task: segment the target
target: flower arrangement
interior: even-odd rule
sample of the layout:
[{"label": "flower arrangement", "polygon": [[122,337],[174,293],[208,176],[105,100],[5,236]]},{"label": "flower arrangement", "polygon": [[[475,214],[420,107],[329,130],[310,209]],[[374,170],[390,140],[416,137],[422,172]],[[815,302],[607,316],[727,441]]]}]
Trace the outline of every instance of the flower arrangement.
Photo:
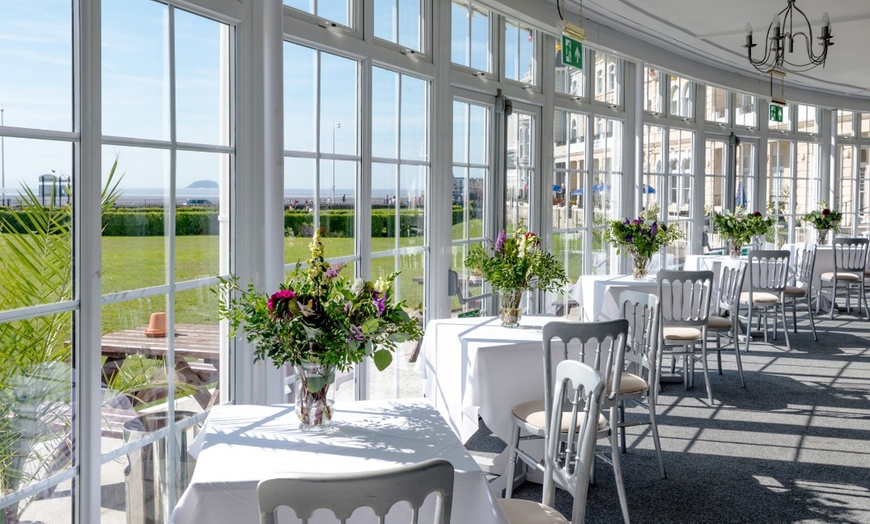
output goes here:
[{"label": "flower arrangement", "polygon": [[841,212],[828,208],[826,202],[819,202],[823,209],[813,211],[803,216],[802,221],[810,223],[817,230],[820,245],[827,243],[827,233],[829,230],[834,232],[835,234],[839,232],[839,226],[843,216]]},{"label": "flower arrangement", "polygon": [[683,237],[682,233],[678,228],[670,227],[665,224],[660,224],[654,218],[651,222],[642,212],[637,218],[611,221],[606,231],[606,239],[616,246],[618,254],[627,253],[631,254],[634,264],[634,277],[643,278],[646,274],[646,265],[655,253],[679,239]]},{"label": "flower arrangement", "polygon": [[251,282],[245,291],[239,287],[237,278],[221,279],[219,312],[221,317],[229,320],[231,337],[241,330],[249,342],[256,343],[255,360],[270,358],[275,366],[298,365],[307,362],[331,366],[343,371],[370,355],[380,371],[391,365],[393,351],[398,343],[419,338],[423,334],[418,322],[405,311],[403,302],[394,303],[392,283],[398,272],[371,283],[358,277],[352,282],[340,275],[344,264],[332,266],[325,261],[320,233],[316,230],[311,243],[307,270],[298,266],[277,291],[269,295],[258,292]]},{"label": "flower arrangement", "polygon": [[540,237],[534,233],[524,230],[522,223],[509,237],[505,230],[501,230],[495,242],[485,242],[472,247],[464,265],[481,276],[502,295],[502,319],[505,325],[516,325],[519,320],[519,300],[524,291],[532,289],[560,292],[567,279],[563,265],[550,253],[542,248]]},{"label": "flower arrangement", "polygon": [[727,210],[714,215],[713,220],[715,226],[721,236],[731,242],[732,255],[738,254],[743,245],[750,243],[754,236],[766,235],[772,228],[774,224],[774,218],[770,216],[764,216],[758,211],[747,213],[743,208],[739,208],[733,213]]}]

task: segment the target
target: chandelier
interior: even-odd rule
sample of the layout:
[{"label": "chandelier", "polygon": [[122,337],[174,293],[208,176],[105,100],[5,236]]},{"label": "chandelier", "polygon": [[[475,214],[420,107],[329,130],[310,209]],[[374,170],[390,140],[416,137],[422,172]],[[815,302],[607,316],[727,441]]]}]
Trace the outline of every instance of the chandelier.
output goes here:
[{"label": "chandelier", "polygon": [[[812,27],[806,14],[795,5],[795,0],[788,0],[788,5],[774,17],[768,28],[763,57],[757,60],[752,58],[752,48],[757,46],[753,42],[752,27],[748,23],[746,27],[746,39],[747,57],[752,65],[759,71],[765,73],[776,71],[783,73],[793,73],[807,71],[825,63],[829,46],[833,45],[829,16],[825,11],[822,21],[821,36],[817,37],[822,45],[817,55],[814,49]],[[796,43],[799,51],[805,48],[806,56],[801,53],[795,53]],[[800,30],[806,25],[806,31]],[[796,32],[794,26],[799,27]]]}]

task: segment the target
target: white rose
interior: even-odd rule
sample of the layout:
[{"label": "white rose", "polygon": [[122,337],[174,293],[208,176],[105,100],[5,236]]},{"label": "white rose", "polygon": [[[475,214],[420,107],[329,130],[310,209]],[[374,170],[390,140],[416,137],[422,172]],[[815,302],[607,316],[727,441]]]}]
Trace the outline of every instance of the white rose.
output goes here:
[{"label": "white rose", "polygon": [[359,295],[363,290],[365,286],[365,281],[361,278],[357,277],[354,281],[351,287],[351,292],[355,295]]}]

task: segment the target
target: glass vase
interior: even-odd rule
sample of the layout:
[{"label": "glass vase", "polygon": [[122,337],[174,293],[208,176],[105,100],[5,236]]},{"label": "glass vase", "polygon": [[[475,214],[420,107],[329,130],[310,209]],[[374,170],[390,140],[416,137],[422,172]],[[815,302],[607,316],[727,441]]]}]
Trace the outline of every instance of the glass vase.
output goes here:
[{"label": "glass vase", "polygon": [[637,254],[633,254],[633,275],[634,279],[639,280],[646,279],[648,272],[647,267],[650,260],[650,257]]},{"label": "glass vase", "polygon": [[825,228],[820,228],[816,230],[817,232],[817,243],[820,245],[828,245],[828,235],[829,229]]},{"label": "glass vase", "polygon": [[518,327],[522,316],[522,311],[520,305],[524,290],[521,289],[501,290],[500,315],[503,326],[513,328]]},{"label": "glass vase", "polygon": [[304,362],[294,367],[296,375],[296,414],[300,421],[300,428],[310,430],[319,430],[329,426],[332,420],[333,412],[332,401],[330,397],[330,388],[335,382],[335,370],[333,366],[310,362]]},{"label": "glass vase", "polygon": [[731,258],[737,259],[741,256],[742,250],[742,244],[738,243],[735,239],[729,239],[729,250]]}]

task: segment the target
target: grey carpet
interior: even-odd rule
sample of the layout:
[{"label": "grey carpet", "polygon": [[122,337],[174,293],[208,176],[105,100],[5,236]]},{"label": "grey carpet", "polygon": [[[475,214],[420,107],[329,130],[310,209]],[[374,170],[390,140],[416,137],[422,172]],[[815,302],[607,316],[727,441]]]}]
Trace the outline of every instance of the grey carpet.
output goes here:
[{"label": "grey carpet", "polygon": [[[786,353],[781,331],[778,341],[754,341],[743,357],[746,389],[740,387],[733,352],[723,352],[723,376],[715,372],[715,352],[710,352],[711,380],[715,402],[712,408],[707,402],[702,373],[697,368],[694,387],[686,391],[682,384],[667,384],[662,388],[657,411],[668,479],[660,479],[652,439],[646,427],[628,428],[628,452],[621,457],[631,519],[633,523],[870,523],[870,322],[845,313],[832,320],[816,316],[819,342],[813,342],[806,314],[798,316],[799,334],[790,333],[793,351]],[[596,483],[589,488],[586,521],[593,524],[622,522],[611,466],[598,460]],[[466,445],[473,454],[497,454],[506,446],[481,423],[481,429]],[[540,501],[541,486],[527,481],[514,492],[516,497]],[[557,508],[570,519],[572,497],[559,489],[556,499]]]}]

